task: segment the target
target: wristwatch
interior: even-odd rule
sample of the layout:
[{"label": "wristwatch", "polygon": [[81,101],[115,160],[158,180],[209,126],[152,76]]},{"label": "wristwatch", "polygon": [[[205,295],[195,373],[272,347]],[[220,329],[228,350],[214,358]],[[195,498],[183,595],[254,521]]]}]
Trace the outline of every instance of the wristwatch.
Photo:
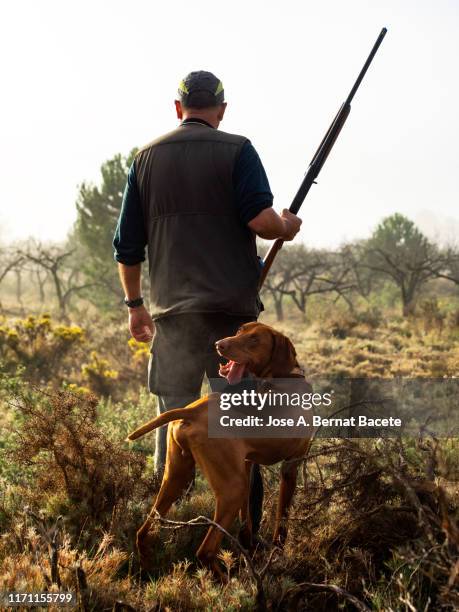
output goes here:
[{"label": "wristwatch", "polygon": [[130,308],[136,308],[141,306],[144,304],[144,300],[142,296],[138,298],[130,300],[127,298],[124,299],[124,304]]}]

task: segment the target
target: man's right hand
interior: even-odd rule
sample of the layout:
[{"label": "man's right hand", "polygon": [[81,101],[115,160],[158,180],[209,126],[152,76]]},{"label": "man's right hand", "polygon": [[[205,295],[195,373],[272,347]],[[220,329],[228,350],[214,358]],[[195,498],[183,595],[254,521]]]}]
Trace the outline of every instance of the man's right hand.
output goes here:
[{"label": "man's right hand", "polygon": [[131,334],[134,339],[140,342],[150,342],[153,338],[155,330],[154,323],[151,316],[144,306],[134,308],[129,308],[129,329]]},{"label": "man's right hand", "polygon": [[285,232],[282,238],[285,241],[292,241],[299,231],[302,221],[299,217],[292,213],[287,209],[283,209],[283,210],[280,216],[284,223]]}]

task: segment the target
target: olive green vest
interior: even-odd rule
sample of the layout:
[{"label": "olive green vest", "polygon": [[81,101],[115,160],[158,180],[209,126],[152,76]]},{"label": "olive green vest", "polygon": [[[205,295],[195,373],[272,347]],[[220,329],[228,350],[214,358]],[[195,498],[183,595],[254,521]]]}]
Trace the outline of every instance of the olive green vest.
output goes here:
[{"label": "olive green vest", "polygon": [[246,138],[217,130],[198,123],[187,123],[147,145],[136,155],[135,168],[147,235],[150,281],[151,307],[153,319],[170,314],[201,312],[222,312],[230,314],[259,316],[260,304],[257,288],[260,271],[256,250],[255,236],[240,220],[236,206],[232,178],[234,165]]}]

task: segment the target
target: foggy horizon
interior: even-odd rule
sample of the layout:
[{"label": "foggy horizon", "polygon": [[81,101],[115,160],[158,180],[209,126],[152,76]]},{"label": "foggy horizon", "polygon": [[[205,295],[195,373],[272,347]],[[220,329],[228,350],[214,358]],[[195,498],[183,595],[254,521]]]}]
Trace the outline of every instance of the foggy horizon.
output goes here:
[{"label": "foggy horizon", "polygon": [[257,150],[267,171],[277,211],[288,208],[321,139],[351,87],[383,25],[389,30],[354,100],[351,113],[315,185],[308,195],[300,213],[304,223],[299,238],[311,247],[334,247],[346,241],[367,237],[383,218],[397,211],[411,218],[429,237],[452,242],[459,229],[457,159],[459,90],[456,76],[459,53],[458,7],[453,1],[367,3],[355,0],[344,6],[335,0],[320,3],[290,1],[279,5],[273,2],[236,3],[220,18],[211,2],[204,1],[188,15],[186,3],[158,6],[142,1],[104,5],[86,2],[61,4],[51,1],[2,6],[1,54],[10,59],[0,68],[6,95],[1,99],[1,175],[3,194],[0,217],[2,244],[31,237],[41,241],[63,241],[76,218],[77,186],[83,182],[99,183],[100,164],[118,153],[124,155],[177,125],[173,104],[179,80],[189,71],[202,68],[214,71],[224,83],[228,108],[220,129],[248,136]]}]

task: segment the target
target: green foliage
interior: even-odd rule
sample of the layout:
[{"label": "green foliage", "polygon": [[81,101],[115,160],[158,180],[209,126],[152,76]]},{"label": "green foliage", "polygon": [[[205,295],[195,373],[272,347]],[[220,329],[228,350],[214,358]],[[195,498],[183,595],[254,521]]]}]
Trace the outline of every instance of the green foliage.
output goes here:
[{"label": "green foliage", "polygon": [[135,156],[137,150],[133,149],[127,157],[118,154],[103,164],[101,168],[102,182],[100,186],[83,183],[80,188],[77,204],[77,212],[78,216],[76,228],[77,234],[82,244],[86,246],[92,257],[100,261],[105,261],[107,253],[111,248],[113,235],[121,208],[121,204],[129,168]]},{"label": "green foliage", "polygon": [[91,351],[90,356],[90,360],[88,363],[84,363],[81,368],[83,376],[88,382],[91,388],[99,395],[110,395],[111,383],[117,380],[119,374],[117,370],[111,368],[108,360],[99,356],[97,352]]},{"label": "green foliage", "polygon": [[73,365],[70,357],[72,353],[84,343],[84,332],[79,326],[56,324],[47,313],[38,317],[30,315],[24,319],[15,320],[11,322],[4,321],[0,326],[0,356],[6,368],[13,372],[20,364],[23,368],[28,380],[36,383],[51,380],[59,384],[67,376],[71,375]]},{"label": "green foliage", "polygon": [[[141,388],[137,396],[131,400],[125,399],[119,402],[115,402],[109,397],[102,397],[99,402],[98,409],[98,423],[110,440],[115,441],[124,440],[130,432],[137,428],[140,424],[149,420],[156,415],[157,407],[156,396],[152,395],[146,388]],[[153,433],[139,439],[132,443],[132,448],[145,454],[152,453],[154,446],[155,435]]]},{"label": "green foliage", "polygon": [[74,393],[83,394],[91,392],[99,396],[112,396],[115,400],[121,397],[126,399],[130,396],[138,397],[139,384],[145,379],[145,371],[149,355],[149,345],[127,339],[124,321],[122,327],[109,324],[104,319],[88,322],[88,330],[74,324],[60,324],[48,314],[37,316],[30,315],[23,319],[0,319],[0,358],[3,370],[13,374],[21,367],[25,379],[32,383],[59,389],[64,388]]},{"label": "green foliage", "polygon": [[371,237],[367,242],[364,259],[364,265],[374,272],[388,277],[400,288],[404,314],[409,314],[413,312],[420,289],[425,282],[435,276],[434,269],[437,264],[437,248],[422,233],[410,219],[396,212],[391,216],[386,218],[379,224]]},{"label": "green foliage", "polygon": [[83,182],[79,189],[79,193],[76,205],[77,209],[77,220],[74,230],[76,240],[85,248],[85,257],[82,262],[82,266],[85,273],[89,278],[101,284],[101,288],[97,291],[91,291],[91,298],[99,305],[107,305],[116,296],[122,297],[122,293],[117,275],[116,267],[113,260],[113,252],[112,241],[121,208],[122,199],[126,183],[129,168],[138,149],[134,149],[126,156],[116,155],[101,166],[102,181],[99,186]]},{"label": "green foliage", "polygon": [[369,244],[371,248],[379,249],[384,253],[391,253],[394,261],[403,266],[405,270],[409,270],[409,263],[415,264],[423,259],[430,245],[428,240],[410,219],[399,213],[396,213],[386,218],[378,225],[371,238]]}]

